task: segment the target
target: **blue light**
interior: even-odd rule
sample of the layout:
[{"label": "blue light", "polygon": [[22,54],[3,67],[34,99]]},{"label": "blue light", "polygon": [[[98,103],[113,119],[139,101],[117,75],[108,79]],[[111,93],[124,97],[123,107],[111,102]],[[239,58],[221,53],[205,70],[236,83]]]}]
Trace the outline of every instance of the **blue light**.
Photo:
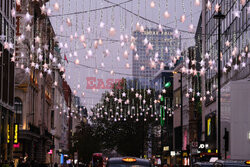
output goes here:
[{"label": "blue light", "polygon": [[60,161],[61,164],[65,163],[64,162],[64,154],[61,154]]}]

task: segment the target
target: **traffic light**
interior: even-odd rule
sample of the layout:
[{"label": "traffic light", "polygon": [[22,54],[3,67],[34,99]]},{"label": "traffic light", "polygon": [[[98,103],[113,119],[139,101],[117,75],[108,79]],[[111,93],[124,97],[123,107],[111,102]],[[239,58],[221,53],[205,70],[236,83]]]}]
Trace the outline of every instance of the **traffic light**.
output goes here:
[{"label": "traffic light", "polygon": [[171,86],[171,82],[166,82],[168,83],[165,83],[164,87],[167,88],[169,88]]},{"label": "traffic light", "polygon": [[223,138],[225,141],[225,151],[229,151],[229,131],[226,130],[226,127],[225,130],[225,134]]}]

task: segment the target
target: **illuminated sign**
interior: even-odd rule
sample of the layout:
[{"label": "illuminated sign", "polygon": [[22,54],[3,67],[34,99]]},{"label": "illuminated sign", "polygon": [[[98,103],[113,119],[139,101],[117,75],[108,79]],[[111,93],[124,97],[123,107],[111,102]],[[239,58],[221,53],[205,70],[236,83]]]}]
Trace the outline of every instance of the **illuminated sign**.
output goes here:
[{"label": "illuminated sign", "polygon": [[15,148],[19,148],[20,147],[20,143],[16,144],[14,144],[13,147]]},{"label": "illuminated sign", "polygon": [[250,140],[250,130],[248,133],[248,140]]},{"label": "illuminated sign", "polygon": [[163,151],[169,151],[169,146],[164,146],[163,149]]},{"label": "illuminated sign", "polygon": [[211,134],[211,118],[208,118],[207,123],[207,136],[210,136]]},{"label": "illuminated sign", "polygon": [[19,128],[19,124],[14,124],[14,142],[12,143],[17,144],[18,144]]},{"label": "illuminated sign", "polygon": [[50,154],[53,154],[53,150],[51,148],[48,153],[48,154],[52,155]]},{"label": "illuminated sign", "polygon": [[127,162],[136,162],[136,159],[134,158],[123,158],[122,161]]},{"label": "illuminated sign", "polygon": [[7,130],[7,143],[10,143],[10,127],[8,123]]}]

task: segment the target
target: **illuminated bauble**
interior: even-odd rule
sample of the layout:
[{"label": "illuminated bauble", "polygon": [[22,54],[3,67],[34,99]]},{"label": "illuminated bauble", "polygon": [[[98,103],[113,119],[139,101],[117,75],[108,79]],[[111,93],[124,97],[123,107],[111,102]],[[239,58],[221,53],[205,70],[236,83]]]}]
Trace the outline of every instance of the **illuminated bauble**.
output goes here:
[{"label": "illuminated bauble", "polygon": [[98,73],[98,69],[95,69],[95,73],[97,74]]},{"label": "illuminated bauble", "polygon": [[140,32],[143,33],[144,32],[144,28],[141,24],[140,28]]},{"label": "illuminated bauble", "polygon": [[140,23],[138,21],[136,24],[136,30],[139,31],[140,29]]},{"label": "illuminated bauble", "polygon": [[104,67],[105,67],[105,65],[102,61],[101,66]]},{"label": "illuminated bauble", "polygon": [[145,69],[144,65],[143,67],[142,65],[140,68],[141,71],[144,71]]},{"label": "illuminated bauble", "polygon": [[186,18],[187,17],[183,14],[180,19],[181,22],[184,23]]},{"label": "illuminated bauble", "polygon": [[148,39],[146,37],[143,41],[144,45],[147,45],[148,43]]},{"label": "illuminated bauble", "polygon": [[240,0],[241,5],[245,6],[244,5],[246,4],[246,0]]},{"label": "illuminated bauble", "polygon": [[151,1],[150,6],[152,8],[156,7],[155,6],[155,2],[153,1]]},{"label": "illuminated bauble", "polygon": [[98,45],[98,41],[94,41],[94,48],[97,49]]},{"label": "illuminated bauble", "polygon": [[113,69],[112,71],[111,69],[110,74],[113,75],[114,73]]},{"label": "illuminated bauble", "polygon": [[176,30],[175,28],[174,32],[174,36],[175,38],[179,38],[180,34],[177,28]]},{"label": "illuminated bauble", "polygon": [[134,57],[135,60],[139,60],[139,55],[137,53]]},{"label": "illuminated bauble", "polygon": [[123,55],[125,59],[128,59],[128,52],[129,51],[125,50]]},{"label": "illuminated bauble", "polygon": [[16,17],[16,11],[14,7],[11,11],[11,15],[12,17]]},{"label": "illuminated bauble", "polygon": [[130,68],[130,67],[129,63],[126,63],[126,68]]},{"label": "illuminated bauble", "polygon": [[194,25],[192,24],[189,25],[189,29],[192,33],[194,30]]},{"label": "illuminated bauble", "polygon": [[215,10],[218,14],[219,8],[220,10],[220,5],[217,3],[215,6]]},{"label": "illuminated bauble", "polygon": [[72,25],[70,18],[67,18],[66,21],[67,25],[70,26]]},{"label": "illuminated bauble", "polygon": [[120,57],[118,55],[117,57],[117,61],[120,61]]},{"label": "illuminated bauble", "polygon": [[206,5],[207,9],[211,10],[212,8],[212,6],[210,0],[208,0]]},{"label": "illuminated bauble", "polygon": [[17,7],[18,6],[22,5],[21,4],[21,0],[16,0]]},{"label": "illuminated bauble", "polygon": [[88,50],[88,56],[92,56],[93,52],[92,54],[92,50]]},{"label": "illuminated bauble", "polygon": [[161,26],[159,23],[158,28],[159,33],[160,32],[163,32],[162,24]]},{"label": "illuminated bauble", "polygon": [[136,49],[135,48],[135,47],[134,43],[131,43],[130,48],[132,50]]},{"label": "illuminated bauble", "polygon": [[195,0],[195,4],[196,6],[200,6],[200,0]]},{"label": "illuminated bauble", "polygon": [[54,5],[54,8],[57,12],[59,9],[59,4],[56,2]]},{"label": "illuminated bauble", "polygon": [[164,16],[166,19],[170,17],[170,15],[168,11],[165,11],[164,14]]},{"label": "illuminated bauble", "polygon": [[105,22],[100,22],[100,26],[99,24],[100,28],[103,28],[105,24],[103,23]]},{"label": "illuminated bauble", "polygon": [[165,64],[162,62],[161,61],[160,68],[162,70],[164,70]]},{"label": "illuminated bauble", "polygon": [[79,64],[79,60],[77,58],[75,61],[75,64],[79,65],[77,64]]},{"label": "illuminated bauble", "polygon": [[111,27],[109,31],[110,36],[114,36],[116,32],[115,33],[115,28],[113,27]]},{"label": "illuminated bauble", "polygon": [[89,33],[91,32],[91,28],[89,26],[87,29],[88,34]]},{"label": "illuminated bauble", "polygon": [[31,20],[31,15],[27,12],[25,16],[25,20],[28,22],[32,21]]},{"label": "illuminated bauble", "polygon": [[149,50],[153,50],[153,45],[149,42],[147,49]]}]

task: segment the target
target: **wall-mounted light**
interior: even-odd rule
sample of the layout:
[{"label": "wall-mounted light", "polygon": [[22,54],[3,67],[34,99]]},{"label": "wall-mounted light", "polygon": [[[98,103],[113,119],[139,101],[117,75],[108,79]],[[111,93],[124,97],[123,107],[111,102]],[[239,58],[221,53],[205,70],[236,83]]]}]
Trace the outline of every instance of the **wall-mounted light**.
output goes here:
[{"label": "wall-mounted light", "polygon": [[250,139],[250,131],[249,131],[247,136],[248,138],[249,141]]}]

